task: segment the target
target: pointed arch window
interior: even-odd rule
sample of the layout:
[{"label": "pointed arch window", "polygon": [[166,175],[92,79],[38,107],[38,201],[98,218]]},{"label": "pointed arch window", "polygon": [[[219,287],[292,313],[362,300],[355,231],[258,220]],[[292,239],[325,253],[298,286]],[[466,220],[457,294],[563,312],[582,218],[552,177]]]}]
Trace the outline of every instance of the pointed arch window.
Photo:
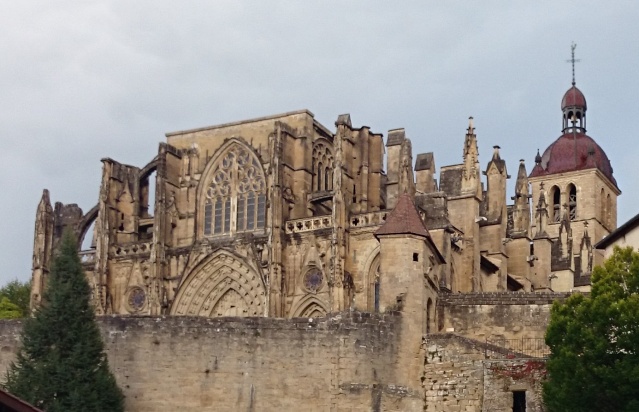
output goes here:
[{"label": "pointed arch window", "polygon": [[600,214],[601,222],[605,225],[607,224],[606,219],[607,214],[606,213],[606,203],[605,192],[603,188],[602,187],[600,194]]},{"label": "pointed arch window", "polygon": [[328,145],[322,141],[314,143],[313,152],[313,178],[312,187],[313,191],[323,191],[332,190],[333,186],[332,178],[333,180],[333,155]]},{"label": "pointed arch window", "polygon": [[213,176],[205,194],[204,213],[204,235],[208,236],[247,231],[263,230],[265,226],[266,202],[266,181],[261,165],[255,156],[239,144],[234,144],[224,155],[214,169]]},{"label": "pointed arch window", "polygon": [[551,190],[552,204],[552,222],[556,223],[560,221],[561,195],[559,187],[554,186]]},{"label": "pointed arch window", "polygon": [[568,191],[569,197],[568,201],[569,215],[570,220],[572,221],[576,220],[577,216],[577,191],[575,185],[569,183],[568,187]]},{"label": "pointed arch window", "polygon": [[611,229],[613,225],[612,210],[612,200],[610,194],[608,194],[606,200],[606,220],[607,224]]}]

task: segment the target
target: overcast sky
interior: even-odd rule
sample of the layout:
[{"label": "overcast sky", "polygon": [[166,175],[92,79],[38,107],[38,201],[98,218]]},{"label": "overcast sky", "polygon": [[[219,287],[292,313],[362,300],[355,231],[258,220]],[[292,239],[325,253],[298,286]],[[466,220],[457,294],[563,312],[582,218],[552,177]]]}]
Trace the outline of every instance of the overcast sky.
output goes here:
[{"label": "overcast sky", "polygon": [[76,203],[86,212],[97,202],[103,156],[141,167],[154,157],[165,133],[306,108],[331,130],[338,114],[350,112],[354,126],[369,125],[376,133],[403,126],[413,143],[414,154],[433,150],[437,167],[461,162],[463,139],[469,116],[474,115],[482,167],[490,160],[493,145],[500,145],[510,173],[515,177],[519,158],[523,158],[530,173],[538,147],[542,151],[561,134],[560,100],[571,83],[570,42],[577,42],[577,84],[588,99],[588,132],[609,155],[622,195],[619,200],[619,225],[639,212],[635,178],[639,173],[639,147],[634,120],[639,121],[639,75],[639,2],[509,1],[446,2],[306,1],[73,1],[37,2],[23,0],[3,3],[0,7],[0,207],[3,224],[0,239],[0,285],[13,278],[24,280],[30,277],[35,211],[44,187],[50,190],[53,202]]}]

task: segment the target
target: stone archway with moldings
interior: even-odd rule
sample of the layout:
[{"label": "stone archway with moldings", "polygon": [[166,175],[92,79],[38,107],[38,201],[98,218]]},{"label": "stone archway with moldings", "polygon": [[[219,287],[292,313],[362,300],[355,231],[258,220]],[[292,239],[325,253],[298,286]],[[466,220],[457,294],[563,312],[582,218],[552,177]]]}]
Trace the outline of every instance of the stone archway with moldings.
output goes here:
[{"label": "stone archway with moldings", "polygon": [[215,317],[226,316],[266,316],[266,292],[262,280],[257,271],[237,256],[227,251],[218,251],[194,268],[180,286],[170,312],[173,315]]},{"label": "stone archway with moldings", "polygon": [[311,318],[324,317],[329,312],[327,303],[320,299],[317,295],[311,294],[307,295],[294,305],[294,308],[291,312],[291,317],[306,317]]}]

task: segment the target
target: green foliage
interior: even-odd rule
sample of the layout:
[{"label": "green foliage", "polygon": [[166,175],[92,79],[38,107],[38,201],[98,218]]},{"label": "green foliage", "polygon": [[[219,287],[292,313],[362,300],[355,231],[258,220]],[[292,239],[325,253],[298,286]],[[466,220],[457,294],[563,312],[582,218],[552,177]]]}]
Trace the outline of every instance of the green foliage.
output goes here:
[{"label": "green foliage", "polygon": [[[0,289],[0,300],[7,298],[9,302],[17,305],[20,315],[16,317],[23,317],[29,315],[30,295],[31,286],[29,282],[21,282],[16,279],[11,281],[1,288]],[[1,314],[0,318],[2,318]]]},{"label": "green foliage", "polygon": [[0,319],[14,319],[19,318],[23,316],[21,309],[17,305],[13,303],[6,297],[2,297],[0,300]]},{"label": "green foliage", "polygon": [[551,349],[551,355],[547,363],[548,379],[544,386],[544,400],[549,412],[628,411],[639,411],[639,254],[631,248],[616,248],[613,254],[602,266],[594,269],[592,279],[592,291],[589,297],[573,295],[563,303],[555,302],[551,312],[551,318],[546,334],[546,342]]},{"label": "green foliage", "polygon": [[25,319],[22,335],[22,346],[15,361],[9,369],[5,386],[8,391],[48,412],[78,412],[82,411],[113,412],[123,410],[123,396],[109,370],[103,344],[90,301],[90,288],[86,280],[77,251],[75,241],[70,233],[66,233],[62,242],[61,249],[54,260],[47,288],[44,294],[42,306],[35,312],[34,317]]}]

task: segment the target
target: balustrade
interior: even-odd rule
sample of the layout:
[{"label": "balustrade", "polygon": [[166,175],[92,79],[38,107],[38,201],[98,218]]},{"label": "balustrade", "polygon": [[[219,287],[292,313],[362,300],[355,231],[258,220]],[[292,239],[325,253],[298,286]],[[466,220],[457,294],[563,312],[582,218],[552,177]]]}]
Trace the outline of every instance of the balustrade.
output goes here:
[{"label": "balustrade", "polygon": [[313,217],[291,220],[287,221],[285,225],[285,232],[288,234],[305,232],[328,228],[332,228],[332,218],[329,214],[325,216],[321,216]]}]

